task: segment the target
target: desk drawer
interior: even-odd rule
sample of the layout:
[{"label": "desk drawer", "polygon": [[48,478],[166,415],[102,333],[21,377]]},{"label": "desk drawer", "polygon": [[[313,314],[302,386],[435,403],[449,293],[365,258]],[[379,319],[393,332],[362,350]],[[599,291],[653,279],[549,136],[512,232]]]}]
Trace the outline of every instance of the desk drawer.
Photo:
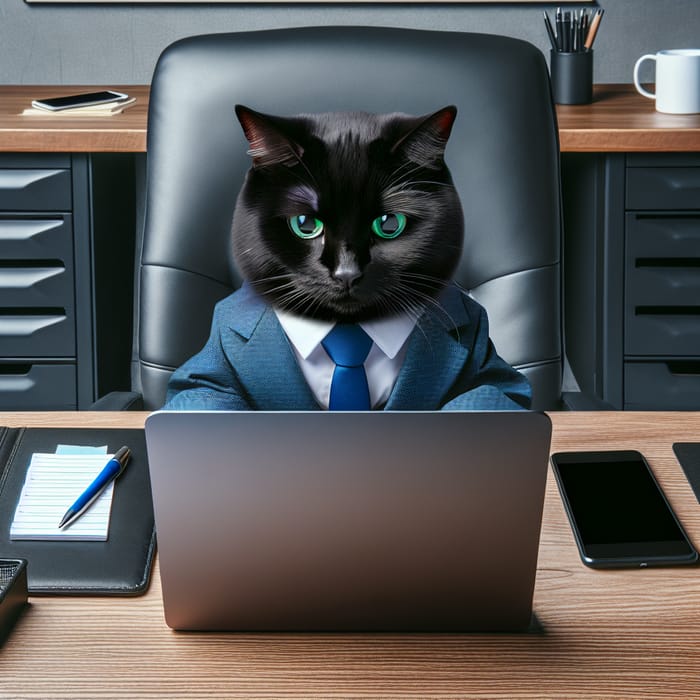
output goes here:
[{"label": "desk drawer", "polygon": [[658,167],[654,168],[628,168],[626,172],[627,181],[626,188],[626,205],[628,209],[644,210],[653,209],[700,209],[700,168],[694,167]]},{"label": "desk drawer", "polygon": [[4,307],[0,307],[0,346],[5,357],[71,357],[75,355],[75,324],[72,309],[57,306],[41,307]]},{"label": "desk drawer", "polygon": [[700,351],[700,305],[637,305],[627,309],[625,316],[625,354],[630,355],[697,355]]},{"label": "desk drawer", "polygon": [[700,361],[679,361],[637,362],[626,362],[624,369],[624,409],[629,410],[700,410]]},{"label": "desk drawer", "polygon": [[72,234],[72,219],[70,215],[54,216],[45,218],[13,216],[9,217],[0,215],[0,261],[8,259],[17,260],[33,260],[59,259],[66,264],[71,263],[73,255]]},{"label": "desk drawer", "polygon": [[626,214],[626,259],[636,261],[637,265],[645,265],[661,264],[665,261],[676,265],[685,260],[700,260],[700,213],[688,212],[675,213],[671,212],[635,212]]},{"label": "desk drawer", "polygon": [[77,409],[76,388],[76,370],[74,365],[16,364],[0,363],[0,410],[73,410]]},{"label": "desk drawer", "polygon": [[20,211],[24,210],[39,211],[66,211],[72,208],[71,170],[67,169],[57,169],[26,168],[24,169],[0,169],[0,210],[7,211]]},{"label": "desk drawer", "polygon": [[0,303],[5,310],[21,308],[30,309],[59,306],[70,311],[71,315],[74,307],[73,298],[73,278],[72,269],[58,260],[36,261],[11,261],[0,259]]},{"label": "desk drawer", "polygon": [[700,352],[700,215],[628,214],[626,231],[625,276],[625,352],[634,355],[692,355]]}]

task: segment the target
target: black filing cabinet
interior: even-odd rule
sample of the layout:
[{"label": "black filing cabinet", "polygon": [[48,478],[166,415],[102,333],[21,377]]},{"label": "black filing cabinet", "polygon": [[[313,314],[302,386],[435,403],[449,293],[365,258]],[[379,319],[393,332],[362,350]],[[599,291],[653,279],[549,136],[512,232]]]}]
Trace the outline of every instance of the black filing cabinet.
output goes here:
[{"label": "black filing cabinet", "polygon": [[627,159],[626,182],[624,326],[624,407],[628,409],[700,409],[700,163],[688,156],[655,156],[629,155]]},{"label": "black filing cabinet", "polygon": [[[72,165],[70,155],[1,155],[0,161],[0,407],[4,409],[75,409],[78,405],[78,392],[76,328],[76,278],[90,273],[76,265],[76,246],[82,242],[74,236]],[[80,310],[82,316],[90,313],[89,309]]]},{"label": "black filing cabinet", "polygon": [[580,387],[608,401],[613,407],[631,410],[700,410],[700,154],[639,154],[567,154],[562,160],[565,224],[565,294],[567,354]]},{"label": "black filing cabinet", "polygon": [[[89,237],[86,225],[87,203],[86,183],[76,183],[74,179],[86,176],[84,163],[75,163],[69,154],[1,154],[0,159],[0,408],[20,410],[76,409],[82,401],[92,397],[92,355],[89,342],[92,335],[92,314],[89,292],[86,298],[80,295],[90,288]],[[79,342],[79,332],[84,342]]]}]

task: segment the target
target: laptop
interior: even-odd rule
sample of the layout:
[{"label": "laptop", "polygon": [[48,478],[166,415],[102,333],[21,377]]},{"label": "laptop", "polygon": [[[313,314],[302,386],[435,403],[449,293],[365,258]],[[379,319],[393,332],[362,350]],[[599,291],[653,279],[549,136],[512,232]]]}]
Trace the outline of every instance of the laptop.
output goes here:
[{"label": "laptop", "polygon": [[530,412],[155,412],[146,419],[146,436],[153,497],[166,625],[177,630],[281,631],[494,631],[527,629],[530,623],[551,431],[550,419],[543,413]]}]

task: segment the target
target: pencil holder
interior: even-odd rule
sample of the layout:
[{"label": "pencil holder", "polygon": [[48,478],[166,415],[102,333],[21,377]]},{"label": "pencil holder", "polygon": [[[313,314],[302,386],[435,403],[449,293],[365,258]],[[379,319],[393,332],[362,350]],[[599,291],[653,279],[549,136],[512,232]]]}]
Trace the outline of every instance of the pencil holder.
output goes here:
[{"label": "pencil holder", "polygon": [[569,52],[561,52],[552,50],[550,66],[553,97],[555,103],[565,105],[587,104],[592,102],[593,70],[593,51]]},{"label": "pencil holder", "polygon": [[26,560],[20,559],[0,559],[0,645],[4,642],[17,618],[27,604],[28,594],[26,566]]}]

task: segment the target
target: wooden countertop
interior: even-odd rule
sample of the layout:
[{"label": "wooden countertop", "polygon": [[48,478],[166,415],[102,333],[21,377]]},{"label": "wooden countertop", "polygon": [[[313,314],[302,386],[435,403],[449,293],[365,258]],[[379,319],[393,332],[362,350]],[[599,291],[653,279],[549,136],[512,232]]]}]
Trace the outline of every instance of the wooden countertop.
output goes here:
[{"label": "wooden countertop", "polygon": [[638,94],[633,85],[596,85],[594,89],[593,101],[590,105],[570,106],[557,105],[557,110],[560,138],[561,152],[690,152],[700,151],[700,114],[688,115],[670,115],[657,112],[653,101]]},{"label": "wooden countertop", "polygon": [[104,117],[54,115],[40,116],[20,116],[24,110],[31,107],[32,99],[95,91],[103,86],[0,86],[0,152],[145,152],[149,86],[110,85],[109,88],[136,97],[136,102],[120,114]]},{"label": "wooden countertop", "polygon": [[[697,566],[631,570],[591,570],[582,564],[551,472],[547,484],[534,606],[542,631],[524,634],[268,634],[174,633],[164,624],[158,567],[146,595],[130,598],[74,596],[35,596],[4,644],[0,654],[0,697],[29,699],[132,698],[401,698],[681,698],[700,697],[700,590]],[[552,451],[587,449],[639,449],[646,457],[694,543],[700,544],[700,507],[672,452],[673,441],[699,441],[700,413],[554,412]],[[142,427],[146,413],[0,413],[0,425]]]},{"label": "wooden countertop", "polygon": [[[96,86],[0,86],[0,152],[145,152],[149,86],[113,85],[108,87],[136,96],[137,102],[121,114],[108,117],[20,116],[22,111],[29,106],[33,98],[94,90]],[[700,152],[700,115],[667,115],[656,112],[653,101],[640,96],[631,85],[596,85],[592,104],[579,106],[557,106],[561,151],[566,152]]]}]

